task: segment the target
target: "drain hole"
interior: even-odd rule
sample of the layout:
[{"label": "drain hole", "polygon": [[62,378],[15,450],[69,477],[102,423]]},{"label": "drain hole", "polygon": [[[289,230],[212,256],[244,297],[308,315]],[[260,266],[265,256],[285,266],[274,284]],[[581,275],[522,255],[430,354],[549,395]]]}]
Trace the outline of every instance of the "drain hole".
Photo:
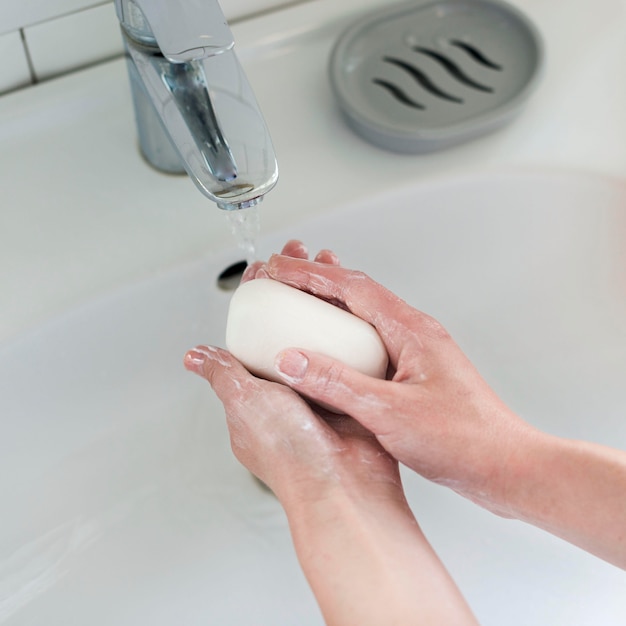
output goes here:
[{"label": "drain hole", "polygon": [[247,262],[243,260],[233,264],[228,267],[218,276],[217,283],[218,288],[224,291],[234,291],[239,286],[243,274],[247,266]]},{"label": "drain hole", "polygon": [[424,110],[425,106],[413,100],[399,87],[385,80],[376,78],[372,82],[384,88],[401,103],[414,108]]},{"label": "drain hole", "polygon": [[483,53],[477,48],[459,40],[451,40],[450,44],[465,51],[473,59],[484,66],[497,71],[501,71],[504,67],[492,61]]},{"label": "drain hole", "polygon": [[467,75],[452,61],[443,55],[430,49],[417,46],[413,48],[414,51],[431,58],[437,62],[454,78],[465,85],[480,91],[492,93],[493,89],[490,87],[477,82]]},{"label": "drain hole", "polygon": [[401,59],[390,57],[384,57],[382,61],[396,66],[408,73],[426,90],[436,97],[461,104],[463,103],[463,100],[447,93],[434,84],[430,78],[423,72],[409,63]]}]

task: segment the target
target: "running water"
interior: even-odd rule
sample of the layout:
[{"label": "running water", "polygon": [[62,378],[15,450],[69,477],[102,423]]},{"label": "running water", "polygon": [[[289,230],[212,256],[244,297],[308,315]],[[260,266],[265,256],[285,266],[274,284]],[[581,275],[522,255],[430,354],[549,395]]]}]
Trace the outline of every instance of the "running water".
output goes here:
[{"label": "running water", "polygon": [[260,231],[260,215],[259,206],[257,205],[248,208],[226,211],[226,215],[229,222],[231,231],[236,239],[239,247],[245,254],[248,265],[252,264],[256,259],[256,247],[257,241]]}]

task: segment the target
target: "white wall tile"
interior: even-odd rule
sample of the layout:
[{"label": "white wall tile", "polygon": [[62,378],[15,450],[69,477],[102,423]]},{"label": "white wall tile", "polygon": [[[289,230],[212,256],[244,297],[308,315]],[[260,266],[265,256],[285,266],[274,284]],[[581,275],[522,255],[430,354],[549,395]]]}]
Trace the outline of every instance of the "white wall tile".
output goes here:
[{"label": "white wall tile", "polygon": [[123,48],[119,25],[113,4],[106,4],[74,13],[67,16],[28,27],[24,31],[35,73],[38,79],[48,78],[122,53]]},{"label": "white wall tile", "polygon": [[[107,3],[112,4],[114,0],[0,0],[0,33],[8,32],[32,25],[90,7]],[[303,0],[221,0],[220,3],[227,19],[231,20]]]},{"label": "white wall tile", "polygon": [[0,93],[26,85],[31,82],[31,76],[23,43],[19,32],[14,32],[0,36],[0,57],[4,61],[0,65]]},{"label": "white wall tile", "polygon": [[0,0],[0,33],[12,31],[46,20],[50,19],[91,6],[102,4],[104,0]]},{"label": "white wall tile", "polygon": [[220,4],[225,15],[228,20],[240,19],[247,16],[263,12],[268,10],[293,4],[297,4],[307,0],[220,0]]},{"label": "white wall tile", "polygon": [[[0,70],[0,92],[30,83],[31,78],[18,29],[23,28],[37,79],[49,78],[111,57],[123,51],[113,0],[0,0],[0,40],[6,48],[3,58],[11,60]],[[292,4],[296,4],[311,0],[221,0],[222,9],[229,21],[238,20],[250,15]]]}]

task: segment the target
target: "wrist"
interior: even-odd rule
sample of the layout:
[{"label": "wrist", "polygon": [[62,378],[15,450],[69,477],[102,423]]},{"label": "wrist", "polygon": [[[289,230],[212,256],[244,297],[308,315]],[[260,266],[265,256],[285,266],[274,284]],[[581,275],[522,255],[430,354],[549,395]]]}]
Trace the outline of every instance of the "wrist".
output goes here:
[{"label": "wrist", "polygon": [[512,475],[508,492],[508,506],[511,516],[539,527],[626,570],[626,538],[623,531],[626,521],[626,456],[623,452],[593,443],[561,438],[539,432],[531,442],[524,461],[517,464],[516,474]]},{"label": "wrist", "polygon": [[384,477],[373,477],[367,480],[350,472],[343,473],[333,472],[326,475],[313,477],[309,475],[301,480],[291,478],[283,483],[275,492],[291,523],[312,517],[332,517],[337,511],[352,510],[366,512],[369,508],[375,511],[378,507],[395,509],[413,517],[406,500],[398,471],[394,478]]},{"label": "wrist", "polygon": [[502,496],[499,501],[503,515],[533,524],[559,535],[558,529],[571,514],[580,509],[588,509],[585,497],[594,499],[603,481],[599,481],[595,489],[593,483],[596,471],[605,469],[605,462],[596,463],[603,456],[596,453],[602,448],[594,444],[562,438],[530,428],[518,442],[514,452],[510,456],[504,476]]},{"label": "wrist", "polygon": [[422,533],[404,497],[388,490],[376,490],[354,489],[340,483],[337,488],[326,491],[323,500],[301,500],[287,509],[290,527],[299,561],[319,604],[327,625],[352,623],[368,626],[390,623],[435,623],[476,624],[470,611],[455,585]]},{"label": "wrist", "polygon": [[519,518],[525,490],[531,475],[545,456],[545,451],[550,445],[551,437],[533,427],[511,412],[495,416],[492,423],[500,422],[506,424],[505,429],[496,434],[489,433],[489,445],[480,453],[484,462],[475,464],[480,468],[475,478],[462,494],[481,506],[502,517],[509,518]]},{"label": "wrist", "polygon": [[498,501],[499,510],[493,511],[503,516],[530,522],[529,511],[533,504],[533,500],[542,489],[541,485],[552,470],[549,467],[551,458],[559,439],[528,426],[528,428],[522,430],[516,439],[507,458],[502,472],[501,489]]},{"label": "wrist", "polygon": [[398,462],[372,441],[372,445],[353,445],[348,441],[325,455],[320,455],[318,461],[313,467],[309,466],[303,468],[299,466],[283,467],[271,486],[288,514],[330,503],[337,504],[352,501],[354,505],[365,506],[372,502],[387,503],[395,503],[408,509],[400,476]]},{"label": "wrist", "polygon": [[307,564],[314,567],[321,554],[340,555],[351,543],[359,546],[360,553],[391,535],[399,539],[420,530],[406,500],[401,483],[371,482],[356,480],[353,475],[342,476],[336,475],[332,481],[303,486],[286,494],[281,494],[280,499],[286,513],[296,549],[303,567],[307,572]]}]

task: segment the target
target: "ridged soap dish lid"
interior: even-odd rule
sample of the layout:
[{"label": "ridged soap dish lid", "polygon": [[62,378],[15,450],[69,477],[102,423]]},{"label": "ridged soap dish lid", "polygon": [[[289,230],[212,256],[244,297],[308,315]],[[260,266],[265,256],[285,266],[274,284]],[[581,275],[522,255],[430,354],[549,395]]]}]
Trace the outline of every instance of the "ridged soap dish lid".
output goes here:
[{"label": "ridged soap dish lid", "polygon": [[402,153],[423,153],[455,145],[503,126],[518,114],[537,84],[543,61],[543,44],[537,29],[519,10],[499,0],[436,0],[398,4],[366,16],[347,30],[336,44],[330,62],[330,74],[333,90],[350,125],[364,138],[380,147]]}]

